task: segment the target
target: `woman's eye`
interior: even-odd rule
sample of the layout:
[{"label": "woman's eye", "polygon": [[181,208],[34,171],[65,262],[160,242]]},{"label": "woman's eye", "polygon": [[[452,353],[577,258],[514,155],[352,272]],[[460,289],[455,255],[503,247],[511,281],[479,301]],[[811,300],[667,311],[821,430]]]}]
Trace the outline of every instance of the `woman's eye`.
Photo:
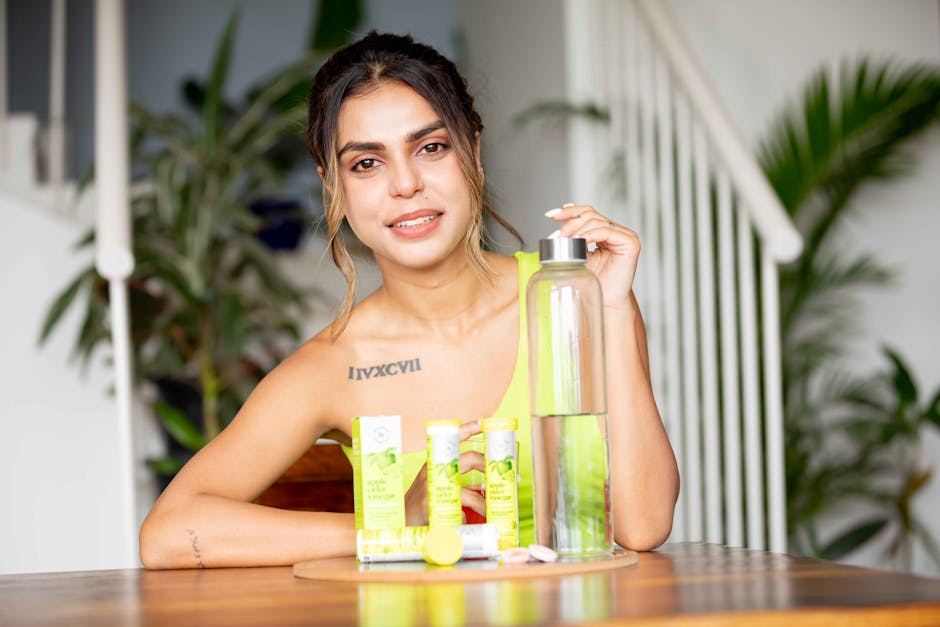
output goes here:
[{"label": "woman's eye", "polygon": [[432,142],[422,147],[422,152],[429,154],[433,154],[441,152],[446,149],[449,145],[439,142]]},{"label": "woman's eye", "polygon": [[371,158],[366,158],[368,159],[363,159],[354,164],[352,170],[355,171],[361,172],[370,170],[376,166],[376,160]]}]

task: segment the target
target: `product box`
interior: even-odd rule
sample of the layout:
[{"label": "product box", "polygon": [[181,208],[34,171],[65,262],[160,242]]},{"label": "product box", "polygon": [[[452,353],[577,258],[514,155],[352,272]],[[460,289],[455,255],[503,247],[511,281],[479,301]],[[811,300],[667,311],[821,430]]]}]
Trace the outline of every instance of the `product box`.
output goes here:
[{"label": "product box", "polygon": [[517,440],[517,418],[489,418],[483,420],[481,424],[485,437],[485,477],[486,519],[488,523],[494,523],[500,531],[499,545],[500,551],[520,546],[519,523]]},{"label": "product box", "polygon": [[428,525],[432,527],[441,526],[457,526],[462,524],[463,518],[461,503],[460,450],[459,430],[460,422],[456,420],[437,420],[426,422],[427,446],[427,481]]},{"label": "product box", "polygon": [[354,418],[352,426],[352,457],[356,529],[394,529],[404,527],[405,523],[401,426],[400,415],[387,416],[363,416]]}]

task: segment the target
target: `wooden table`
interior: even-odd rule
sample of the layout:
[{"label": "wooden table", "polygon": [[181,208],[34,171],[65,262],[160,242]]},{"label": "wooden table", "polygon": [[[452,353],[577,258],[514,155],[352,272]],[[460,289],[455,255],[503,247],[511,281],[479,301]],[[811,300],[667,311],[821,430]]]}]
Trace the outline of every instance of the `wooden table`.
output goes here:
[{"label": "wooden table", "polygon": [[375,584],[334,583],[295,579],[289,567],[176,571],[125,570],[0,576],[0,624],[95,624],[168,624],[177,627],[190,624],[299,624],[322,623],[353,625],[505,625],[571,622],[616,623],[631,621],[638,625],[940,625],[940,580],[846,566],[827,562],[704,544],[685,543],[666,546],[658,552],[641,554],[638,565],[598,574],[462,584]]}]

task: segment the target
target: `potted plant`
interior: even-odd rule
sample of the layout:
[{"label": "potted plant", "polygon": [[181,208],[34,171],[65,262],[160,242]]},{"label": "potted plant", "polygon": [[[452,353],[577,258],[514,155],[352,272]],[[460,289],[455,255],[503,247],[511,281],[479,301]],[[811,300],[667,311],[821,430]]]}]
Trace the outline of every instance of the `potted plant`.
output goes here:
[{"label": "potted plant", "polygon": [[[870,383],[846,372],[843,360],[846,344],[857,327],[855,289],[885,285],[893,275],[868,253],[849,258],[837,240],[840,229],[856,209],[853,201],[867,183],[896,178],[910,171],[913,161],[905,146],[940,119],[940,72],[935,66],[871,61],[863,57],[853,63],[842,63],[836,84],[823,68],[806,85],[801,102],[782,113],[759,151],[761,164],[782,203],[803,235],[805,246],[802,256],[780,271],[780,290],[788,534],[794,551],[835,559],[854,550],[871,540],[884,527],[865,521],[827,539],[818,537],[818,517],[835,510],[849,500],[869,500],[872,485],[897,470],[872,450],[893,448],[893,443],[848,438],[840,423],[847,410],[863,421],[859,405],[852,400]],[[900,357],[889,352],[888,356],[904,371]]]},{"label": "potted plant", "polygon": [[[260,379],[301,340],[299,325],[318,292],[299,288],[283,271],[272,249],[263,242],[266,219],[250,209],[253,202],[276,196],[284,176],[298,159],[285,159],[285,146],[301,147],[309,82],[329,47],[341,42],[359,18],[358,3],[321,2],[310,52],[261,83],[238,105],[227,104],[222,97],[237,25],[237,13],[229,20],[217,44],[207,81],[187,81],[188,101],[198,106],[199,117],[155,113],[136,103],[130,103],[132,168],[135,180],[131,195],[133,246],[137,266],[128,281],[135,379],[155,391],[150,404],[170,437],[169,455],[150,462],[158,473],[171,477],[188,458],[223,429]],[[89,264],[53,301],[41,330],[40,344],[50,335],[68,308],[83,307],[84,317],[73,352],[87,363],[97,348],[110,342],[106,283]],[[95,237],[91,232],[78,245],[89,246]],[[299,215],[309,222],[310,211]]]}]

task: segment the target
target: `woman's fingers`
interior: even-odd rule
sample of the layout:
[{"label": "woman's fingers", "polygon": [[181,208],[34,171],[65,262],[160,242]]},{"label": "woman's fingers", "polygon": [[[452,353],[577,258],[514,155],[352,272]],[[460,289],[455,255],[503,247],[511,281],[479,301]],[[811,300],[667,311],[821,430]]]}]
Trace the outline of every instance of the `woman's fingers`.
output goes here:
[{"label": "woman's fingers", "polygon": [[585,239],[589,244],[593,243],[595,247],[588,249],[588,266],[600,279],[604,295],[605,306],[624,307],[629,306],[634,277],[640,252],[640,239],[636,232],[611,220],[589,205],[575,205],[571,204],[546,212],[546,216],[561,223],[557,231],[550,236],[579,237]]},{"label": "woman's fingers", "polygon": [[422,465],[405,497],[406,524],[410,526],[419,526],[427,524],[427,515],[428,511],[427,500],[427,470],[426,465]]},{"label": "woman's fingers", "polygon": [[485,462],[483,454],[478,451],[468,450],[460,454],[460,472],[464,473],[470,470],[477,470],[481,472],[485,472]]},{"label": "woman's fingers", "polygon": [[484,497],[477,491],[464,487],[461,491],[462,506],[469,508],[481,516],[486,516],[486,505]]},{"label": "woman's fingers", "polygon": [[478,434],[482,432],[480,421],[475,420],[464,423],[460,425],[459,437],[460,441],[465,440],[470,437]]},{"label": "woman's fingers", "polygon": [[635,232],[611,220],[598,212],[595,208],[585,205],[570,205],[557,209],[553,209],[545,214],[553,220],[563,222],[558,231],[559,235],[566,237],[583,237],[592,241],[604,241],[613,233],[619,233],[629,236],[637,237]]},{"label": "woman's fingers", "polygon": [[[406,495],[406,525],[427,525],[427,466],[423,465]],[[485,461],[482,453],[474,450],[468,450],[460,454],[460,474],[473,470],[485,472]],[[463,487],[461,496],[463,505],[472,509],[481,515],[485,515],[485,501],[478,491]],[[472,421],[461,424],[459,438],[463,441],[482,432],[479,421]]]}]

